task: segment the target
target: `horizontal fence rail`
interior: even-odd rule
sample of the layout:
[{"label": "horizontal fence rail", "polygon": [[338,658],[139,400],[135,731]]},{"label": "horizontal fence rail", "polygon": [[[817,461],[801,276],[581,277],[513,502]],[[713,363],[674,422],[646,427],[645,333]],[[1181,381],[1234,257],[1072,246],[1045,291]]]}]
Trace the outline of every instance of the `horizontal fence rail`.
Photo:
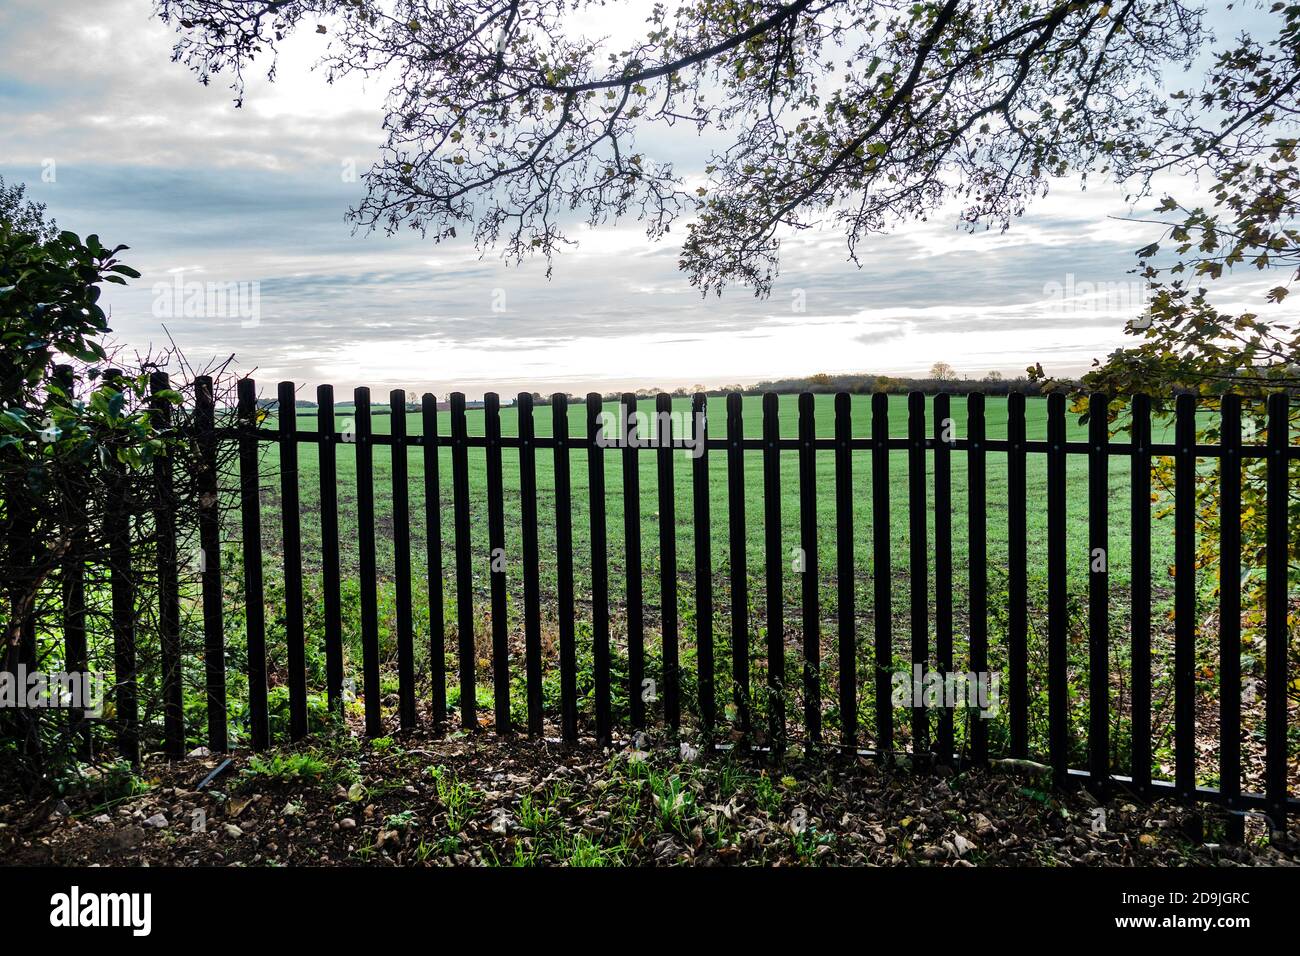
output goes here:
[{"label": "horizontal fence rail", "polygon": [[[514,406],[518,435],[502,435],[500,397],[489,393],[480,407],[484,434],[469,435],[466,396],[451,395],[449,432],[438,431],[438,401],[427,393],[413,409],[402,390],[389,395],[390,434],[375,434],[369,390],[357,388],[351,411],[339,411],[330,385],[317,390],[316,431],[300,429],[293,382],[278,383],[275,428],[263,427],[255,382],[239,382],[237,409],[215,408],[210,378],[196,381],[193,438],[201,453],[198,520],[208,747],[230,748],[217,443],[235,443],[246,640],[250,746],[269,747],[267,630],[260,466],[268,445],[278,452],[282,595],[290,739],[304,738],[309,728],[305,651],[310,640],[323,643],[328,706],[337,712],[356,682],[345,670],[343,618],[357,619],[365,732],[388,733],[380,642],[374,448],[390,450],[394,605],[396,727],[406,731],[419,725],[417,639],[427,642],[431,696],[422,702],[437,728],[492,726],[497,733],[545,734],[547,699],[558,700],[559,736],[570,744],[589,732],[600,745],[659,726],[676,733],[687,710],[716,744],[779,751],[799,732],[807,747],[831,746],[878,758],[979,766],[994,757],[1045,758],[1056,780],[1267,814],[1279,829],[1300,804],[1288,791],[1289,552],[1296,530],[1288,525],[1291,465],[1300,455],[1290,438],[1288,395],[1269,396],[1267,442],[1242,443],[1242,400],[1222,398],[1217,444],[1197,443],[1196,398],[1176,397],[1173,442],[1152,442],[1150,398],[1125,399],[1132,421],[1122,442],[1107,432],[1111,396],[1090,396],[1087,440],[1067,440],[1065,397],[1047,397],[1045,440],[1027,438],[1025,396],[1009,395],[1006,439],[988,439],[984,396],[969,395],[963,427],[955,429],[949,395],[935,396],[929,422],[925,396],[908,396],[904,437],[891,437],[889,397],[873,395],[869,433],[853,434],[850,395],[835,395],[832,435],[817,437],[812,394],[797,398],[797,436],[781,436],[777,395],[763,396],[760,437],[746,437],[741,395],[725,398],[725,435],[715,433],[703,394],[690,399],[692,433],[674,436],[666,394],[647,409],[630,393],[615,404],[618,435],[605,432],[607,402],[592,394],[572,435],[567,395],[550,399],[551,435],[537,435],[534,396],[521,394]],[[1240,579],[1242,470],[1263,462],[1266,512],[1264,791],[1243,793]],[[1196,783],[1197,670],[1196,489],[1198,460],[1219,461],[1220,592],[1218,596],[1219,787]],[[1172,777],[1153,779],[1152,461],[1173,459]],[[993,653],[1005,662],[1006,738],[991,742],[986,722],[974,718],[959,748],[951,701],[935,716],[914,696],[898,716],[891,699],[898,670],[910,668],[914,688],[932,671],[986,673]],[[1072,455],[1086,468],[1088,576],[1085,639],[1087,720],[1073,723],[1068,677],[1067,468]],[[1113,462],[1128,462],[1130,606],[1127,610],[1130,740],[1112,737],[1113,609],[1107,556],[1122,525],[1110,519]],[[163,513],[160,528],[166,748],[183,752],[174,523]],[[318,444],[323,630],[305,633],[299,445]],[[134,619],[123,551],[115,551],[113,598],[122,753],[138,757]],[[354,448],[358,570],[354,610],[346,607],[340,560],[340,446]],[[1046,620],[1029,619],[1029,514],[1045,517]],[[782,460],[796,462],[794,495],[799,547],[793,561],[782,536]],[[996,521],[1007,542],[1004,594],[990,591],[988,536]],[[520,553],[507,553],[506,473],[518,468]],[[890,543],[906,533],[909,601],[894,604]],[[555,532],[553,603],[542,599],[542,520]],[[575,581],[575,530],[590,541],[590,588],[581,594]],[[1030,686],[1030,634],[1045,634],[1045,684]],[[761,587],[751,580],[747,523],[762,522]],[[80,620],[66,623],[68,660],[86,657]],[[407,451],[422,448],[423,484],[412,496]],[[891,496],[906,488],[907,528],[891,526]],[[482,448],[486,486],[472,493],[469,454]],[[694,531],[686,567],[679,567],[678,514]],[[726,519],[726,568],[714,568],[715,523]],[[648,554],[657,558],[659,604],[644,594]],[[1031,455],[1046,461],[1045,487],[1027,487]],[[712,513],[713,474],[725,471],[725,509]],[[574,480],[585,482],[586,524],[576,528]],[[854,541],[854,515],[870,517],[871,545]],[[857,589],[856,556],[871,557],[872,581]],[[623,498],[622,526],[607,521],[607,495]],[[819,558],[818,528],[833,529],[832,559]],[[799,577],[797,612],[786,606],[787,571]],[[990,495],[990,465],[1006,466],[1005,489]],[[492,694],[480,700],[476,670],[484,655]],[[631,442],[638,411],[655,422],[651,433]],[[642,500],[642,464],[658,486],[657,500]],[[511,621],[510,584],[522,584],[522,615]],[[448,698],[448,652],[456,659],[458,701]],[[591,669],[579,675],[578,635],[591,649]],[[411,594],[427,591],[427,619],[416,620]],[[954,659],[958,617],[965,621],[965,660]],[[606,487],[606,464],[621,462],[621,487]],[[416,580],[410,548],[424,550],[425,580]],[[488,553],[476,552],[472,530],[485,521]],[[411,517],[424,511],[424,541],[411,541]],[[553,494],[539,494],[538,469],[553,473]],[[522,662],[511,662],[510,635],[522,633]],[[626,671],[615,674],[612,647],[626,647]],[[1004,636],[991,643],[988,623],[1004,614]],[[762,457],[757,482],[745,472],[750,451]],[[487,647],[476,646],[475,627],[487,613]],[[689,507],[677,499],[677,474],[688,478]],[[627,726],[616,727],[614,699],[626,701]],[[656,630],[660,658],[652,675],[647,655]],[[965,538],[965,562],[954,562],[954,535]],[[642,520],[653,509],[655,534],[642,540]],[[906,639],[894,632],[894,613],[907,614]],[[724,710],[714,693],[724,681],[733,693]],[[903,467],[907,483],[891,488],[890,470]],[[1116,751],[1123,751],[1131,773],[1115,772]],[[964,491],[965,514],[954,513],[954,490]],[[822,634],[833,635],[835,653],[823,657]],[[674,451],[695,450],[683,473]],[[954,607],[955,585],[965,587],[967,605]],[[621,581],[610,576],[609,558],[621,559]],[[553,632],[556,648],[548,663],[543,638]],[[441,519],[444,495],[450,496],[450,528]],[[751,653],[755,635],[765,635],[765,653]],[[865,700],[874,702],[871,719],[858,720]],[[831,590],[820,591],[820,574],[834,575]],[[487,595],[473,582],[486,566]],[[592,723],[579,712],[589,694]]]}]

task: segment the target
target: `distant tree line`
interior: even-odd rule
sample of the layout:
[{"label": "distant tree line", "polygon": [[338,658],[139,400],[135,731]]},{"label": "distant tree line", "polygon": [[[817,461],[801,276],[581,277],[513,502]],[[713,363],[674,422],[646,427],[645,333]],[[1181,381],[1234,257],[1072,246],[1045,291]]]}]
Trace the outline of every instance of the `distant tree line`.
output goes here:
[{"label": "distant tree line", "polygon": [[[733,393],[757,395],[769,392],[780,394],[797,394],[801,393],[830,394],[845,392],[852,394],[899,394],[917,391],[927,394],[963,394],[975,392],[991,395],[1004,395],[1017,391],[1030,396],[1038,396],[1053,388],[1069,390],[1074,383],[1058,379],[1049,387],[1026,376],[1007,378],[994,370],[977,379],[961,377],[947,363],[939,362],[933,366],[928,377],[895,376],[873,373],[816,374],[760,381],[754,384],[734,384],[711,388],[702,385],[684,386],[668,391],[672,396],[680,398],[703,392],[711,396],[721,396]],[[634,393],[640,398],[651,398],[661,390],[645,388]],[[617,400],[623,393],[610,393],[604,396],[606,400]]]},{"label": "distant tree line", "polygon": [[[669,389],[642,388],[632,391],[640,400],[652,399],[664,392],[675,398],[687,398],[701,392],[715,398],[731,394],[758,395],[768,392],[780,394],[835,394],[843,391],[852,394],[904,394],[916,391],[928,394],[964,394],[975,392],[991,395],[1006,395],[1012,392],[1020,392],[1029,396],[1038,396],[1052,390],[1074,391],[1076,384],[1070,380],[1056,379],[1050,383],[1033,380],[1026,376],[1007,378],[997,371],[992,371],[978,379],[959,376],[948,363],[936,362],[926,377],[893,376],[874,373],[817,374],[761,381],[750,384],[735,384],[710,387],[700,384]],[[535,407],[549,407],[553,396],[534,391],[531,395]],[[408,392],[406,408],[408,412],[420,412],[422,407],[415,392]],[[372,404],[371,414],[377,417],[391,413],[387,403]],[[277,398],[267,397],[258,400],[258,407],[272,410],[278,405]],[[618,402],[627,391],[610,391],[601,396],[607,402]],[[585,403],[585,394],[567,394],[570,405]],[[299,398],[295,403],[298,408],[317,408],[316,403]],[[506,407],[514,403],[514,395],[502,395],[502,406]],[[481,402],[467,402],[467,408],[481,407]]]},{"label": "distant tree line", "polygon": [[994,371],[979,379],[960,377],[943,363],[937,363],[929,376],[923,377],[892,376],[883,374],[849,373],[836,375],[821,373],[809,376],[763,381],[752,387],[741,390],[747,393],[775,392],[780,394],[805,392],[820,393],[847,392],[857,394],[922,392],[928,394],[948,393],[952,394],[976,392],[992,395],[1004,395],[1017,391],[1034,397],[1045,393],[1040,384],[1024,376],[1009,379]]}]

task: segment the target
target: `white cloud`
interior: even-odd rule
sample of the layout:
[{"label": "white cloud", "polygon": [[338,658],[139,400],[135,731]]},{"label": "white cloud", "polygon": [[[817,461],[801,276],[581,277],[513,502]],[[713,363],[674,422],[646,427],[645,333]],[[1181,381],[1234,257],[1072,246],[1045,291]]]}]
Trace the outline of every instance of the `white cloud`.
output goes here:
[{"label": "white cloud", "polygon": [[[743,287],[704,300],[676,270],[680,227],[663,243],[651,246],[637,223],[571,231],[579,246],[557,258],[549,283],[542,261],[510,267],[459,242],[436,246],[413,235],[355,237],[343,217],[362,189],[342,176],[344,162],[364,173],[380,141],[384,82],[346,79],[332,86],[310,67],[329,38],[307,30],[283,48],[274,85],[250,71],[245,108],[236,111],[222,77],[204,89],[184,66],[170,62],[172,35],[152,17],[150,0],[9,1],[0,11],[0,109],[5,131],[0,174],[26,182],[63,226],[132,246],[125,259],[145,274],[131,289],[109,291],[115,334],[136,347],[166,339],[150,308],[150,288],[184,269],[211,281],[259,282],[263,320],[253,328],[223,317],[169,321],[168,330],[192,356],[236,354],[262,378],[384,386],[586,390],[586,386],[716,384],[819,371],[917,372],[941,358],[975,377],[994,369],[1011,374],[1040,359],[1055,372],[1075,372],[1122,343],[1125,308],[1062,312],[1044,299],[1052,282],[1128,283],[1134,249],[1152,238],[1151,228],[1123,219],[1137,214],[1115,187],[1059,182],[1009,232],[964,233],[944,215],[862,243],[859,269],[848,262],[844,237],[835,231],[801,233],[785,240],[781,275],[770,300],[758,301]],[[646,139],[644,149],[676,159],[683,174],[698,178],[717,131],[702,138],[680,127]],[[610,33],[640,31],[642,20],[623,9],[603,12]],[[40,162],[51,157],[59,162],[56,182],[41,182]],[[1253,301],[1262,282],[1252,275],[1234,293]],[[502,289],[506,311],[493,310]]]}]

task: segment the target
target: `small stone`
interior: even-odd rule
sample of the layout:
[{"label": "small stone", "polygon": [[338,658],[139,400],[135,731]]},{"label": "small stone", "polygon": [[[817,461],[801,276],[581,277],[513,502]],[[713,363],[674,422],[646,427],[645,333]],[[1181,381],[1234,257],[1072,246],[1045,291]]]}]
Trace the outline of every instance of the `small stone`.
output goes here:
[{"label": "small stone", "polygon": [[161,829],[168,827],[169,823],[166,817],[162,812],[156,813],[144,820],[144,825],[152,828]]},{"label": "small stone", "polygon": [[207,746],[199,746],[190,752],[187,756],[191,758],[205,758],[211,756],[211,752]]},{"label": "small stone", "polygon": [[223,828],[226,835],[232,838],[237,838],[243,835],[242,829],[238,825],[226,823]]},{"label": "small stone", "polygon": [[340,827],[345,830],[355,829],[357,825],[356,820],[350,817],[345,817],[340,822]]},{"label": "small stone", "polygon": [[106,813],[102,813],[92,818],[92,822],[96,824],[103,825],[109,824],[112,822],[110,816]]}]

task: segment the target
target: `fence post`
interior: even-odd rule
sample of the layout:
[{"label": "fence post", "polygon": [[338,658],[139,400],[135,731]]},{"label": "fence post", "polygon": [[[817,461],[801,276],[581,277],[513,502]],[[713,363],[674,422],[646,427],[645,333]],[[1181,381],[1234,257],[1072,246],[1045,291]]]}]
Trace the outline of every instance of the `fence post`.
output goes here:
[{"label": "fence post", "polygon": [[820,683],[821,678],[818,537],[816,501],[815,396],[805,391],[798,397],[799,435],[800,539],[803,558],[801,585],[802,596],[804,720],[807,737],[814,746],[821,743],[821,706]]},{"label": "fence post", "polygon": [[[540,594],[540,564],[538,528],[534,405],[532,394],[521,392],[518,397],[518,418],[520,477],[521,524],[523,557],[525,657],[528,722],[528,733],[539,738],[544,732]],[[596,593],[596,562],[605,560],[603,539],[599,555],[596,550],[593,531],[593,640],[597,639],[596,632],[602,619],[605,623],[605,652],[608,653],[608,617],[607,594],[602,593],[598,604]],[[596,658],[599,671],[599,644],[597,640]],[[605,674],[608,682],[608,661],[606,657]],[[600,675],[596,676],[598,696]],[[596,518],[593,504],[593,526]]]},{"label": "fence post", "polygon": [[622,398],[623,417],[621,422],[623,443],[622,458],[623,471],[625,560],[626,566],[626,618],[629,679],[629,709],[632,728],[638,731],[645,726],[644,675],[644,635],[639,462],[639,441],[637,417],[637,397],[631,393],[625,393]]},{"label": "fence post", "polygon": [[[1219,692],[1220,696],[1219,745],[1219,786],[1224,808],[1230,813],[1239,809],[1238,800],[1241,790],[1240,746],[1241,724],[1241,663],[1240,656],[1241,592],[1239,584],[1241,577],[1241,399],[1238,395],[1226,394],[1221,397],[1219,529],[1220,534],[1219,577]],[[1237,813],[1228,818],[1227,835],[1230,842],[1240,842],[1244,836],[1244,818]]]},{"label": "fence post", "polygon": [[774,392],[768,392],[763,395],[762,410],[765,565],[769,738],[775,753],[785,749],[785,679],[783,593],[783,567],[781,513],[779,430],[779,398]]},{"label": "fence post", "polygon": [[876,715],[876,744],[881,760],[892,761],[893,741],[893,716],[891,688],[892,648],[892,593],[890,515],[888,394],[877,393],[872,396],[872,483],[873,505],[874,647],[874,700]]},{"label": "fence post", "polygon": [[1109,397],[1100,393],[1093,393],[1089,400],[1089,447],[1088,470],[1089,539],[1089,770],[1094,793],[1104,796],[1108,791],[1110,768],[1109,739],[1110,688],[1109,683],[1109,595],[1108,584],[1109,550],[1108,527],[1109,487]]},{"label": "fence post", "polygon": [[573,555],[570,472],[570,457],[567,396],[558,392],[552,398],[556,519],[557,583],[558,624],[560,651],[562,737],[567,742],[577,742],[576,651],[574,621]]},{"label": "fence post", "polygon": [[[608,746],[612,739],[611,692],[608,598],[609,594],[608,575],[605,468],[602,443],[611,437],[603,433],[601,416],[603,409],[602,395],[592,391],[586,398],[588,449],[588,468],[592,570],[592,629],[596,736],[598,746]],[[540,639],[539,635],[537,690],[538,723],[540,728],[541,695],[540,686]],[[531,403],[529,431],[531,436]],[[534,550],[536,537],[534,529]]]},{"label": "fence post", "polygon": [[195,430],[199,458],[197,470],[198,515],[203,613],[205,677],[209,748],[216,752],[227,752],[228,742],[220,542],[220,506],[217,464],[217,446],[214,391],[211,376],[197,376],[195,380]]},{"label": "fence post", "polygon": [[269,746],[269,726],[265,642],[265,606],[262,555],[263,547],[260,516],[260,491],[259,484],[260,444],[256,432],[258,425],[256,386],[253,380],[245,378],[238,381],[239,459],[243,545],[250,729],[251,742],[254,750],[262,750]]},{"label": "fence post", "polygon": [[1175,789],[1180,799],[1189,801],[1194,795],[1196,767],[1195,731],[1195,643],[1196,639],[1195,540],[1196,425],[1195,420],[1195,396],[1186,393],[1176,396],[1175,449],[1175,619],[1173,684],[1174,690]]},{"label": "fence post", "polygon": [[462,730],[476,731],[476,665],[472,569],[472,543],[470,539],[470,522],[467,429],[464,393],[454,392],[450,397],[452,440],[453,498],[457,595],[458,663]]},{"label": "fence post", "polygon": [[426,570],[430,641],[431,702],[433,722],[436,728],[441,728],[447,717],[445,646],[445,613],[443,571],[437,404],[434,394],[426,393],[422,397],[422,432],[426,521]]},{"label": "fence post", "polygon": [[708,453],[707,398],[706,393],[696,392],[692,399],[692,420],[693,436],[696,443],[696,455],[693,465],[693,521],[696,605],[696,644],[700,717],[705,734],[712,734],[716,724],[715,701],[715,670],[713,616],[713,578],[710,500],[710,469]]},{"label": "fence post", "polygon": [[835,396],[835,458],[837,579],[837,616],[839,651],[839,702],[842,744],[846,749],[855,750],[857,746],[857,665],[854,561],[851,427],[851,399],[848,393],[841,392]]},{"label": "fence post", "polygon": [[1028,714],[1029,704],[1028,681],[1028,577],[1026,491],[1027,478],[1026,449],[1025,396],[1023,392],[1012,392],[1008,398],[1008,655],[1010,693],[1010,751],[1013,758],[1024,759],[1029,756]]},{"label": "fence post", "polygon": [[1150,398],[1144,395],[1135,395],[1132,400],[1131,453],[1130,471],[1131,611],[1130,637],[1132,701],[1131,710],[1131,744],[1130,771],[1135,789],[1145,797],[1151,790],[1151,564],[1150,536],[1151,514],[1151,437]]},{"label": "fence post", "polygon": [[324,383],[317,388],[317,424],[319,440],[320,522],[322,546],[322,575],[327,695],[328,704],[332,713],[342,713],[343,663],[341,605],[341,574],[339,554],[337,483],[337,433],[333,387]]},{"label": "fence post", "polygon": [[382,736],[384,732],[381,708],[381,693],[379,659],[377,575],[371,403],[369,388],[363,386],[354,389],[354,401],[356,457],[360,595],[363,686],[366,734],[371,737]]},{"label": "fence post", "polygon": [[[112,631],[114,636],[114,655],[116,716],[118,724],[118,743],[120,754],[134,765],[140,764],[137,684],[135,582],[131,550],[130,524],[132,507],[124,464],[114,458],[110,466],[105,524],[110,578]],[[120,371],[108,368],[104,375],[104,384],[121,392],[125,389]]]},{"label": "fence post", "polygon": [[[934,588],[935,600],[934,623],[936,668],[944,678],[953,673],[953,624],[951,443],[955,435],[955,422],[951,414],[951,396],[947,393],[935,394],[933,401],[934,467]],[[938,716],[935,751],[936,759],[943,763],[951,763],[955,753],[954,711],[945,695]],[[971,614],[972,628],[975,619]]]},{"label": "fence post", "polygon": [[308,727],[306,691],[305,638],[303,616],[303,582],[296,409],[296,392],[293,382],[281,381],[278,387],[277,416],[279,427],[282,528],[288,682],[290,698],[290,735],[294,741],[306,736]]},{"label": "fence post", "polygon": [[675,732],[680,725],[677,569],[674,471],[672,457],[671,397],[661,392],[656,399],[657,476],[659,512],[659,538],[661,585],[661,649],[664,685],[664,722]]},{"label": "fence post", "polygon": [[1266,800],[1274,831],[1285,831],[1288,757],[1287,721],[1288,659],[1288,586],[1290,531],[1288,524],[1289,492],[1289,398],[1285,391],[1268,395],[1268,456],[1266,494],[1266,655]]},{"label": "fence post", "polygon": [[411,582],[409,483],[406,417],[406,395],[404,389],[390,390],[390,438],[394,552],[394,578],[399,689],[399,724],[402,730],[414,729],[416,722],[416,704]]},{"label": "fence post", "polygon": [[1065,396],[1058,391],[1048,395],[1047,509],[1048,621],[1048,702],[1049,752],[1055,786],[1064,786],[1068,779],[1068,731],[1066,547],[1066,453]]},{"label": "fence post", "polygon": [[[176,509],[172,456],[167,454],[156,456],[154,463],[155,495],[156,559],[159,593],[159,630],[161,657],[165,749],[169,757],[178,758],[184,753],[184,734],[179,592],[176,535]],[[159,433],[170,433],[172,426],[171,403],[159,395],[170,388],[167,372],[155,371],[150,377],[153,426]]]},{"label": "fence post", "polygon": [[747,739],[750,731],[747,543],[745,525],[745,472],[743,442],[742,396],[736,392],[727,395],[727,455],[731,589],[733,696],[742,735]]},{"label": "fence post", "polygon": [[925,395],[913,391],[908,397],[908,444],[909,512],[911,671],[908,676],[912,699],[911,714],[912,755],[915,762],[923,761],[928,747],[928,716],[923,700],[917,699],[923,686],[919,679],[927,669],[929,625],[929,586],[928,563],[929,549],[926,514]]},{"label": "fence post", "polygon": [[[988,664],[987,655],[988,599],[987,593],[986,438],[985,395],[976,393],[968,396],[968,460],[969,572],[970,588],[969,611],[970,670],[987,685]],[[988,757],[988,727],[981,711],[971,714],[971,760],[977,765],[986,764]]]},{"label": "fence post", "polygon": [[484,394],[484,405],[488,515],[489,569],[495,731],[504,734],[510,733],[510,694],[507,606],[507,579],[505,561],[505,529],[499,396],[494,391]]}]

